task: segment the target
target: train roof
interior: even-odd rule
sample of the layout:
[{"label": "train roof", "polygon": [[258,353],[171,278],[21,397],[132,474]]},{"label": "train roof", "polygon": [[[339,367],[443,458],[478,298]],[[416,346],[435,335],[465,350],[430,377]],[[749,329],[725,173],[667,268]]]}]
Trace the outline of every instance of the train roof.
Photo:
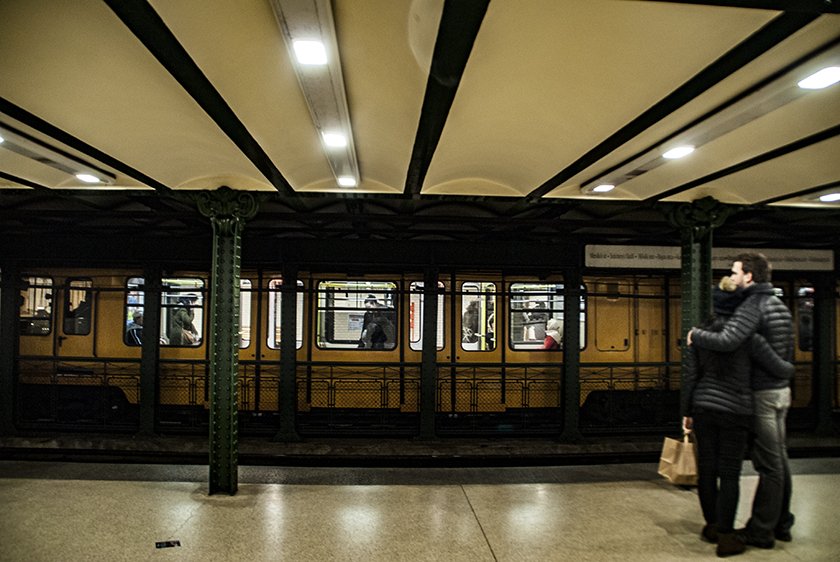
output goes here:
[{"label": "train roof", "polygon": [[[207,228],[187,194],[224,187],[258,194],[261,205],[252,232],[267,236],[472,240],[581,238],[607,242],[659,242],[674,235],[673,207],[710,198],[742,210],[720,233],[740,245],[778,245],[793,238],[802,246],[836,246],[840,203],[822,202],[818,196],[840,191],[840,85],[808,90],[798,83],[826,66],[840,68],[840,5],[830,0],[771,1],[467,0],[125,0],[86,1],[10,0],[0,3],[0,203],[1,233],[74,226],[94,232],[153,228],[163,232],[191,232]],[[326,65],[298,63],[294,41],[323,39]],[[687,157],[672,160],[663,154],[679,146],[695,147]],[[325,133],[344,133],[343,144]]]}]

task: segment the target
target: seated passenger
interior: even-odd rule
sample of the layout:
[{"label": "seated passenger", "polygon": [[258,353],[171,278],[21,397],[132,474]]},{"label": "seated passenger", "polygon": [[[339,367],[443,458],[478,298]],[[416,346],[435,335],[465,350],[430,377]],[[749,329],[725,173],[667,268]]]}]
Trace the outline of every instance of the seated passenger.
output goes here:
[{"label": "seated passenger", "polygon": [[138,346],[142,345],[143,319],[143,314],[140,310],[133,313],[133,321],[128,324],[126,330],[126,335],[125,340],[128,345]]},{"label": "seated passenger", "polygon": [[562,342],[562,336],[561,332],[562,326],[560,321],[556,318],[552,318],[547,321],[545,330],[546,336],[544,342],[543,349],[548,350],[559,350]]}]

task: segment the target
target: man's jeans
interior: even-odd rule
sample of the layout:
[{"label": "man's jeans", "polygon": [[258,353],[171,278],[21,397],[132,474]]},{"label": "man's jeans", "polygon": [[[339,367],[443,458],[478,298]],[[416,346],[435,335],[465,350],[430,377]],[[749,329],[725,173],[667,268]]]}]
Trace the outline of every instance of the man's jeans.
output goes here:
[{"label": "man's jeans", "polygon": [[750,537],[763,541],[773,541],[775,531],[789,531],[794,519],[790,511],[792,485],[786,446],[786,430],[785,423],[786,415],[791,403],[791,393],[790,388],[754,391],[754,426],[755,436],[752,453],[753,464],[759,475],[759,481],[753,502],[751,517],[747,525],[747,532]]}]

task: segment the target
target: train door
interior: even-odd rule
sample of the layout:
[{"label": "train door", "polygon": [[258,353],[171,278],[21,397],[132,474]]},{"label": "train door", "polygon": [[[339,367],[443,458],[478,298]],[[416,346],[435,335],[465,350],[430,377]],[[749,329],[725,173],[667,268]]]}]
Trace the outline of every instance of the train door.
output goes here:
[{"label": "train door", "polygon": [[[407,291],[406,299],[407,313],[404,344],[406,361],[413,362],[422,362],[424,320],[425,298],[423,281],[409,279],[405,280]],[[437,363],[446,363],[451,360],[452,346],[451,337],[447,337],[449,330],[446,329],[450,316],[447,306],[451,301],[447,290],[448,284],[443,281],[438,281],[438,290],[436,340]]]},{"label": "train door", "polygon": [[56,343],[56,357],[95,357],[96,353],[92,328],[94,315],[97,313],[92,279],[88,278],[67,278],[62,288],[59,292],[60,297],[57,302]]},{"label": "train door", "polygon": [[589,299],[591,314],[590,325],[594,331],[594,351],[600,356],[607,358],[611,356],[629,359],[626,355],[631,349],[631,343],[634,333],[633,298],[633,287],[630,281],[625,279],[618,279],[601,278],[592,280]]}]

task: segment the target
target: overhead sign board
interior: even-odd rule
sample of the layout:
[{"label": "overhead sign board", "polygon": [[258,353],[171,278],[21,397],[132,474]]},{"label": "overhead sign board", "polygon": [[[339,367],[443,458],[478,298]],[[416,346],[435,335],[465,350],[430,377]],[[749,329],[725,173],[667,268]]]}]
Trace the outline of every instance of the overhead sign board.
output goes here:
[{"label": "overhead sign board", "polygon": [[[586,245],[585,250],[585,267],[660,269],[679,269],[681,265],[681,248],[672,246]],[[834,271],[834,250],[770,249],[761,249],[760,252],[767,256],[774,270],[797,271]],[[712,248],[712,267],[716,270],[728,270],[735,257],[740,253],[755,252],[755,249],[737,248]]]}]

